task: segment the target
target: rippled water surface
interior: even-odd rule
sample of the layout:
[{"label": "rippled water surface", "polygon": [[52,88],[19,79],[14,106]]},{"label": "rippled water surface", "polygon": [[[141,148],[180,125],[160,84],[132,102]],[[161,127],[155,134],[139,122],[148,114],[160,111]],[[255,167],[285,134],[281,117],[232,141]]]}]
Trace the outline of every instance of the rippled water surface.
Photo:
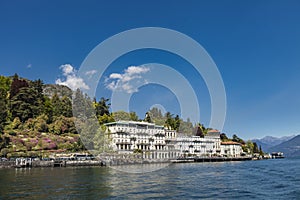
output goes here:
[{"label": "rippled water surface", "polygon": [[250,161],[239,162],[207,163],[173,164],[154,172],[146,173],[138,173],[134,174],[118,171],[114,169],[102,167],[68,168],[46,168],[24,169],[0,169],[0,199],[156,199],[160,199],[164,198],[173,199],[237,199],[300,199],[300,159],[280,159],[276,160]]}]

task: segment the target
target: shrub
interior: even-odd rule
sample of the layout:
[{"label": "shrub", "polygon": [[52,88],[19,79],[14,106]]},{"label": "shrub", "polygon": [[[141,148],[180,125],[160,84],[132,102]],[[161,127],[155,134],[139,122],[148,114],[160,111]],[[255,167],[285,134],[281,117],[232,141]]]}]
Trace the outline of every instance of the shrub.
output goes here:
[{"label": "shrub", "polygon": [[7,148],[3,148],[2,150],[1,148],[0,156],[6,157],[9,152],[9,149]]}]

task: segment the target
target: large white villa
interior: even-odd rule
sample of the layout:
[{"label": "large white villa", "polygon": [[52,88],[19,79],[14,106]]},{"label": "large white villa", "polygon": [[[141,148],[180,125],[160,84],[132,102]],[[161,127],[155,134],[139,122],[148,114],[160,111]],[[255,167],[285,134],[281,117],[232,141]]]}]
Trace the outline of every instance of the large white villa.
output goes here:
[{"label": "large white villa", "polygon": [[151,159],[166,159],[175,158],[179,156],[179,152],[175,148],[176,135],[176,131],[170,130],[166,130],[163,126],[159,126],[152,123],[131,121],[118,121],[105,124],[111,136],[113,149],[119,153],[126,153],[124,154],[140,151],[144,152],[144,157]]},{"label": "large white villa", "polygon": [[131,121],[118,121],[105,124],[108,132],[110,132],[113,149],[118,153],[131,154],[135,152],[143,152],[143,157],[150,159],[172,159],[180,157],[193,156],[216,156],[237,157],[241,155],[242,151],[241,145],[239,143],[231,142],[221,142],[220,136],[220,132],[216,130],[209,131],[204,137],[196,136],[185,136],[177,135],[177,132],[173,130],[169,130],[162,126],[159,126],[152,123]]}]

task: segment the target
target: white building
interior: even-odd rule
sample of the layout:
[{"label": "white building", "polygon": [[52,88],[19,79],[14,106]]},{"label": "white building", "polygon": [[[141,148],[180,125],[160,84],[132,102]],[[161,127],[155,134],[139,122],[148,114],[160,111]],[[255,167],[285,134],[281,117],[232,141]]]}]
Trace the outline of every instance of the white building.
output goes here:
[{"label": "white building", "polygon": [[196,136],[185,136],[177,137],[176,148],[180,151],[180,155],[183,156],[210,156],[219,155],[221,151],[220,144],[221,140],[220,139],[220,135],[219,131],[215,130],[210,130],[204,137]]},{"label": "white building", "polygon": [[221,142],[221,155],[228,157],[237,157],[241,156],[241,155],[243,152],[242,148],[240,143],[229,141],[227,142]]},{"label": "white building", "polygon": [[143,157],[149,159],[174,159],[179,157],[194,156],[218,156],[237,157],[241,155],[242,151],[241,144],[234,142],[221,142],[220,136],[220,132],[216,130],[210,130],[204,137],[196,136],[177,136],[176,131],[166,129],[162,126],[159,126],[152,123],[131,121],[118,121],[105,124],[110,135],[114,151],[119,153],[130,154],[137,152],[143,153]]},{"label": "white building", "polygon": [[178,155],[174,147],[176,136],[176,131],[170,130],[165,130],[163,126],[159,126],[152,123],[145,122],[127,121],[118,121],[105,124],[107,129],[110,133],[114,150],[119,153],[124,153],[143,152],[143,157],[151,159],[163,159],[174,158]]}]

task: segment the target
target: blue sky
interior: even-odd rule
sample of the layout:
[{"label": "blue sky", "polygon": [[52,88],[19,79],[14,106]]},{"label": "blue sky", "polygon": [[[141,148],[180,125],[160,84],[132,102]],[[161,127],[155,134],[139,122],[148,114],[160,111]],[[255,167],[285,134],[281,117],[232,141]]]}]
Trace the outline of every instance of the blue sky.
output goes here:
[{"label": "blue sky", "polygon": [[[279,136],[296,134],[300,134],[300,77],[300,11],[300,4],[297,0],[280,1],[188,1],[188,3],[181,1],[90,1],[84,2],[62,1],[0,1],[0,75],[12,75],[16,72],[21,76],[33,79],[41,78],[46,83],[54,83],[59,79],[66,81],[60,65],[69,64],[78,70],[81,64],[90,51],[107,38],[125,30],[142,27],[162,27],[172,29],[183,33],[194,39],[204,47],[216,64],[224,81],[227,99],[227,115],[223,131],[229,135],[236,134],[246,139],[251,138],[260,138],[267,135]],[[210,117],[210,98],[205,84],[186,61],[173,54],[161,51],[148,49],[129,53],[117,59],[108,67],[99,83],[97,92],[98,96],[111,96],[111,91],[106,88],[105,79],[112,73],[124,74],[129,66],[139,66],[145,63],[162,63],[172,67],[188,79],[196,92],[200,103],[201,122],[208,125]],[[176,96],[167,88],[156,85],[145,85],[132,95],[129,107],[141,116],[148,107],[154,104],[161,104],[173,113],[177,114],[180,110]]]}]

